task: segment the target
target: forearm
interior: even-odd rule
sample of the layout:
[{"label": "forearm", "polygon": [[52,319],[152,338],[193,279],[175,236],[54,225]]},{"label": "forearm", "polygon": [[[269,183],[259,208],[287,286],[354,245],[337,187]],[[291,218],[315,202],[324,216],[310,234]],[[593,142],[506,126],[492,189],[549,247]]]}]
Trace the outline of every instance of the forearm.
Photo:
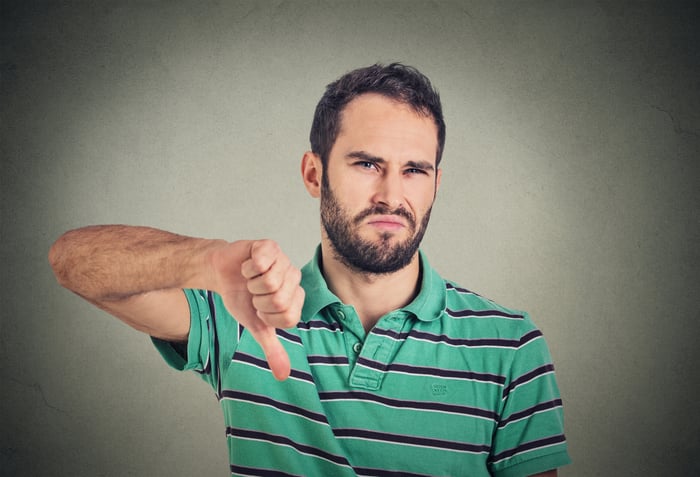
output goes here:
[{"label": "forearm", "polygon": [[60,284],[92,302],[120,301],[133,296],[152,291],[179,288],[208,288],[213,282],[209,256],[211,251],[225,242],[188,237],[152,228],[117,225],[91,226],[67,232],[54,243],[49,254],[50,263]]},{"label": "forearm", "polygon": [[275,328],[287,328],[295,326],[300,317],[304,301],[304,292],[300,285],[301,273],[273,240],[241,240],[232,242],[187,237],[151,228],[115,225],[86,227],[67,232],[54,243],[49,253],[49,261],[60,284],[138,330],[171,342],[185,342],[188,338],[191,320],[190,308],[181,288],[207,289],[217,292],[231,315],[251,333],[263,349],[271,370],[278,379],[285,379],[290,373],[289,359],[275,332]]}]

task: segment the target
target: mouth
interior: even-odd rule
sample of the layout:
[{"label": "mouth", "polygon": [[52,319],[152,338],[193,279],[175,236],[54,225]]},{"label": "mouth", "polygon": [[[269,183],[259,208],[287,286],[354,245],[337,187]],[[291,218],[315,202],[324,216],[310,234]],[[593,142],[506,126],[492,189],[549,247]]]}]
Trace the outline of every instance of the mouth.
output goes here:
[{"label": "mouth", "polygon": [[402,229],[406,227],[405,221],[401,218],[395,215],[380,215],[371,217],[367,220],[367,224],[376,228],[386,231],[396,231]]}]

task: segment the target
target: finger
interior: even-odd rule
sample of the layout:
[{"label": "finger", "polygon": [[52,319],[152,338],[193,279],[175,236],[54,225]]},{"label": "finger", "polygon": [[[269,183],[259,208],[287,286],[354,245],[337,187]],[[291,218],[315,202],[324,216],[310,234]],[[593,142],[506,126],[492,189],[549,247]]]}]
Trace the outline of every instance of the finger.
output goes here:
[{"label": "finger", "polygon": [[[289,310],[293,311],[299,303],[297,294],[303,291],[300,284],[301,278],[301,273],[297,268],[290,267],[285,274],[279,286],[274,292],[256,295],[252,294],[252,303],[257,311],[269,314],[278,313],[283,313]],[[257,288],[256,284],[251,287]]]},{"label": "finger", "polygon": [[291,370],[291,364],[287,353],[277,336],[274,328],[270,327],[262,327],[255,330],[249,330],[264,352],[265,356],[271,371],[275,379],[282,381],[289,377]]},{"label": "finger", "polygon": [[276,243],[270,240],[262,240],[252,243],[250,251],[250,258],[241,264],[241,273],[245,279],[249,279],[260,276],[270,271],[275,264],[279,261],[281,266],[284,266],[284,260],[286,257],[281,251]]},{"label": "finger", "polygon": [[275,294],[279,292],[290,294],[289,292],[296,286],[298,286],[301,280],[301,272],[288,261],[276,262],[266,273],[248,280],[246,284],[248,291],[253,295],[266,295]]},{"label": "finger", "polygon": [[289,298],[285,300],[283,310],[276,310],[273,303],[267,310],[268,302],[261,305],[256,301],[260,300],[269,299],[269,297],[255,297],[253,300],[257,311],[257,315],[263,323],[269,326],[277,328],[292,328],[299,322],[304,302],[305,292],[300,286],[296,286],[291,292]]}]

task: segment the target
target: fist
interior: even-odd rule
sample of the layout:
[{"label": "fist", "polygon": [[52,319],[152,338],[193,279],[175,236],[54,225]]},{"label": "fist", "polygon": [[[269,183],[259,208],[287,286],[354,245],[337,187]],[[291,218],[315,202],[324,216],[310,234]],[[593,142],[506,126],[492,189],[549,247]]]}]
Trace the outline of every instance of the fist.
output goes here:
[{"label": "fist", "polygon": [[290,364],[288,356],[275,332],[276,328],[293,328],[300,319],[305,295],[300,285],[301,271],[293,266],[288,258],[274,241],[266,240],[258,241],[240,241],[228,244],[217,252],[214,259],[217,274],[218,292],[221,296],[227,309],[252,335],[260,345],[265,355],[273,375],[280,380],[286,379],[290,372]]},{"label": "fist", "polygon": [[290,328],[296,325],[300,318],[304,299],[304,292],[300,285],[301,271],[293,266],[288,258],[274,241],[268,240],[253,241],[250,247],[250,257],[241,264],[241,275],[246,279],[246,287],[252,298],[252,305],[256,311],[257,317],[266,325],[276,328]]}]

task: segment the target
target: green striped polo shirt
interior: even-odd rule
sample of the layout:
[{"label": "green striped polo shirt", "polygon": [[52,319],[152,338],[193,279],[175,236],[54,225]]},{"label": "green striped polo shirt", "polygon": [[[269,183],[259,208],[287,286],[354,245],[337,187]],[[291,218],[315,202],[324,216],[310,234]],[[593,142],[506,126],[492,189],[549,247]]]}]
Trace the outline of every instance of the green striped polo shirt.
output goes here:
[{"label": "green striped polo shirt", "polygon": [[302,269],[302,285],[307,293],[301,320],[295,328],[277,331],[291,359],[291,377],[282,383],[274,380],[258,344],[227,312],[218,294],[201,290],[185,290],[191,311],[191,325],[186,360],[169,344],[154,338],[155,344],[168,363],[176,369],[197,371],[214,389],[224,412],[231,474],[235,476],[525,476],[556,468],[570,462],[563,430],[562,404],[549,351],[542,335],[526,314],[505,308],[441,278],[421,253],[421,290],[410,305],[383,316],[371,331],[366,333],[353,307],[342,303],[328,288],[319,267],[320,252]]}]

